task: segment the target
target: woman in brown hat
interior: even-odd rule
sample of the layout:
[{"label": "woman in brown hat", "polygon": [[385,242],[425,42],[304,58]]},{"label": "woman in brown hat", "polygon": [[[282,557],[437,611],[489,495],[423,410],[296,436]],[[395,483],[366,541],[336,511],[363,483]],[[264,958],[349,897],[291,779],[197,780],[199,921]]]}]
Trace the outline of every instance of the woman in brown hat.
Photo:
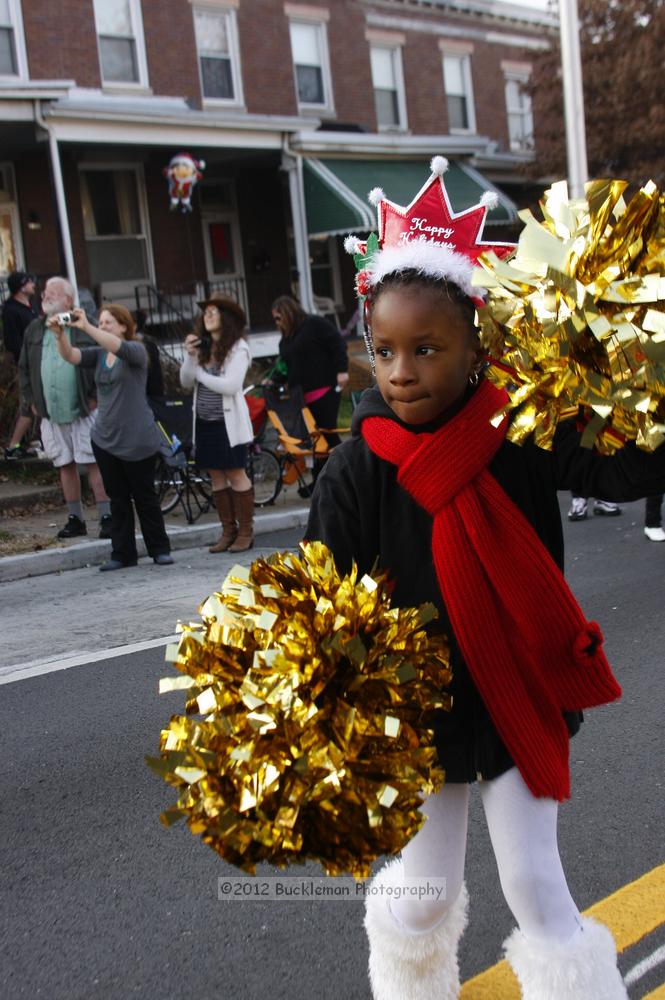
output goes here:
[{"label": "woman in brown hat", "polygon": [[202,311],[195,323],[194,330],[185,340],[186,356],[179,372],[182,387],[194,389],[193,413],[194,421],[193,438],[197,464],[210,475],[215,503],[223,531],[217,543],[210,547],[209,552],[244,551],[253,546],[253,522],[254,496],[251,482],[246,473],[247,446],[253,437],[252,425],[243,391],[243,384],[251,359],[249,347],[243,335],[246,324],[246,317],[241,307],[231,298],[216,294],[198,304]]}]

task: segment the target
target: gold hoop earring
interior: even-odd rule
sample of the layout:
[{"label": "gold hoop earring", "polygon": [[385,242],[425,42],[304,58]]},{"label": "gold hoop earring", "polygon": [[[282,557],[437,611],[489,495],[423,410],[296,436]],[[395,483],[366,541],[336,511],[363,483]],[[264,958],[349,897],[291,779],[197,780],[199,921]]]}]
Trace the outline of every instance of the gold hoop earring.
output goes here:
[{"label": "gold hoop earring", "polygon": [[471,386],[477,386],[479,381],[479,371],[474,371],[469,377],[468,381]]}]

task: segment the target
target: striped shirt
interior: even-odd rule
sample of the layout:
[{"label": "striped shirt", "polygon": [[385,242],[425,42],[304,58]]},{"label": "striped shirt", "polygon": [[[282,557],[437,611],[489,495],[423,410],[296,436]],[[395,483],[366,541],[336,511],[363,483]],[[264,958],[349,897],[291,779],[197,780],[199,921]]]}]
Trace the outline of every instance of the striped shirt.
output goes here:
[{"label": "striped shirt", "polygon": [[[223,395],[209,388],[201,383],[197,385],[196,410],[196,414],[197,418],[205,421],[224,421],[223,401]],[[210,374],[216,376],[220,375],[221,367],[219,364],[210,363],[209,365],[204,366],[204,370]]]}]

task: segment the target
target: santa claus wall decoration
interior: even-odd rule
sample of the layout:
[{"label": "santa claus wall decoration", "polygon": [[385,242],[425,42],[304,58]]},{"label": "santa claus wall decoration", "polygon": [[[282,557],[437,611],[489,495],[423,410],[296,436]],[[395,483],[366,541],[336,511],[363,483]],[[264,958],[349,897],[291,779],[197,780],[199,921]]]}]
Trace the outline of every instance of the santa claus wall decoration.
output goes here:
[{"label": "santa claus wall decoration", "polygon": [[202,179],[205,162],[201,160],[196,160],[189,153],[182,152],[172,157],[168,166],[164,168],[163,172],[168,181],[170,205],[172,211],[179,207],[182,212],[192,212],[191,199],[193,190],[197,182]]}]

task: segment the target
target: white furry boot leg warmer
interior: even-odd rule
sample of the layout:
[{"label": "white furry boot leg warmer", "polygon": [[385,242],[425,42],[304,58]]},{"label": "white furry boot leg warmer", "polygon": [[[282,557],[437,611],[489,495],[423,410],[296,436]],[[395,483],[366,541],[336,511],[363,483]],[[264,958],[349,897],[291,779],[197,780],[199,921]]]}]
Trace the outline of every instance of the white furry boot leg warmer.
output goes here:
[{"label": "white furry boot leg warmer", "polygon": [[516,975],[521,987],[523,1000],[628,1000],[628,994],[618,967],[615,942],[609,929],[591,918],[584,918],[581,930],[566,944],[548,944],[529,941],[517,928],[504,943],[506,958]]},{"label": "white furry boot leg warmer", "polygon": [[402,880],[402,862],[394,858],[372,880],[372,894],[367,896],[365,922],[370,945],[369,974],[374,1000],[458,1000],[460,988],[457,954],[458,944],[467,923],[468,897],[465,885],[443,920],[431,930],[417,934],[409,933],[394,919],[389,908],[390,896],[386,891],[389,887],[399,885]]}]

